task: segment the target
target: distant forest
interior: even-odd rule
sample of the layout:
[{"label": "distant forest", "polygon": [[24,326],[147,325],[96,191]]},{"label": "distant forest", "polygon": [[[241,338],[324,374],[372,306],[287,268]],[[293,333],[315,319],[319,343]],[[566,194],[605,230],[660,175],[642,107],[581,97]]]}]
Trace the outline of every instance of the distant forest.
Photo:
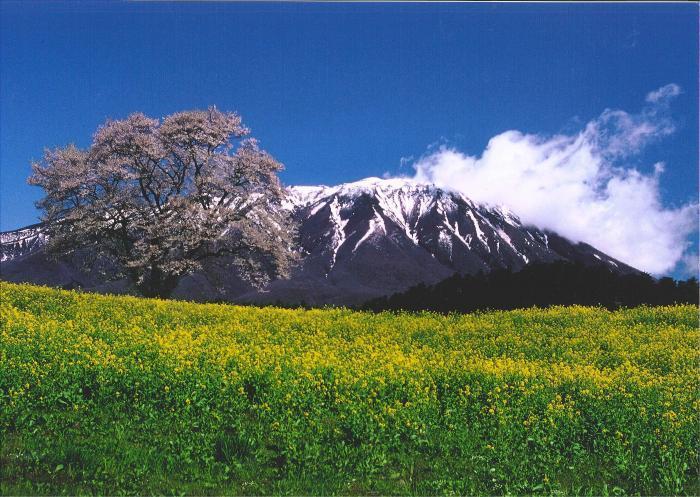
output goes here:
[{"label": "distant forest", "polygon": [[558,262],[545,264],[532,264],[517,272],[500,270],[474,275],[455,275],[431,286],[420,284],[400,293],[371,300],[361,306],[362,309],[374,311],[393,310],[452,312],[469,312],[488,309],[511,309],[535,306],[572,305],[601,306],[611,309],[644,305],[662,305],[678,303],[698,304],[699,288],[696,277],[685,281],[676,281],[668,277],[656,279],[646,274],[618,274],[603,266],[588,266],[567,262]]}]

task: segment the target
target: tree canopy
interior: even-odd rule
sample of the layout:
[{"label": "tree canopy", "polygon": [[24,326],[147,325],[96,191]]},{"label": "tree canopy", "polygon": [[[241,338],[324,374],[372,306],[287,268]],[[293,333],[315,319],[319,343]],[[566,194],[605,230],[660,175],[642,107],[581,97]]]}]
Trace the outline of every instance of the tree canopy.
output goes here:
[{"label": "tree canopy", "polygon": [[44,213],[49,253],[64,257],[78,250],[91,256],[85,260],[101,261],[100,267],[111,267],[116,275],[130,278],[142,294],[149,296],[168,296],[183,275],[200,269],[205,260],[224,255],[245,279],[260,287],[272,278],[287,276],[295,258],[293,225],[279,205],[285,193],[276,174],[284,167],[258,146],[238,114],[209,109],[174,113],[160,120],[135,113],[122,120],[109,120],[97,129],[90,147],[84,150],[72,145],[45,151],[43,160],[33,164],[29,183],[44,188],[45,196],[36,204]]}]

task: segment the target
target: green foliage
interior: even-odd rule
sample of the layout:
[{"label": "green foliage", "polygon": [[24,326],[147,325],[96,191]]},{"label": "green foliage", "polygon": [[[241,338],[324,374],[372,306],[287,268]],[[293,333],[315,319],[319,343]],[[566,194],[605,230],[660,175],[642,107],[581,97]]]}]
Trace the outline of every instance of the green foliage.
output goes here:
[{"label": "green foliage", "polygon": [[699,422],[698,321],[696,306],[647,307],[611,312],[600,308],[566,307],[459,315],[364,313],[341,310],[293,310],[212,305],[95,295],[0,283],[0,494],[459,494],[697,494]]}]

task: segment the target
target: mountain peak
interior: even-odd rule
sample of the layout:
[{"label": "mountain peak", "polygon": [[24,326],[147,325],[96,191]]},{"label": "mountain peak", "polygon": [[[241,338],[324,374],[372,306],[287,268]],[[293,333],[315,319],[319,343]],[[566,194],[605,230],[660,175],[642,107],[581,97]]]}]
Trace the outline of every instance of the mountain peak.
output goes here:
[{"label": "mountain peak", "polygon": [[322,185],[312,186],[301,185],[287,187],[288,198],[285,203],[286,208],[290,209],[307,207],[315,204],[322,199],[335,195],[353,198],[363,194],[388,193],[398,191],[409,192],[418,190],[427,191],[434,193],[441,190],[433,185],[419,182],[411,178],[390,178],[368,177],[363,179],[352,182],[343,183],[333,186]]},{"label": "mountain peak", "polygon": [[344,183],[338,186],[347,189],[363,189],[386,188],[399,188],[420,186],[421,184],[411,178],[390,178],[369,177],[352,182]]}]

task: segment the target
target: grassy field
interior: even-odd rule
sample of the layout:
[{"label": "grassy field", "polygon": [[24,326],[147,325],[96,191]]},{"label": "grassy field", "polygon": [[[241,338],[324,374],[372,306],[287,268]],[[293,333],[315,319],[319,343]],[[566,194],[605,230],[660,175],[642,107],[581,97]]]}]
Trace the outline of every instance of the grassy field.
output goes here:
[{"label": "grassy field", "polygon": [[433,314],[375,314],[336,310],[292,310],[196,304],[86,294],[2,283],[0,287],[0,494],[386,494],[698,494],[699,391],[698,310],[693,305],[612,311],[579,307],[444,316]]}]

